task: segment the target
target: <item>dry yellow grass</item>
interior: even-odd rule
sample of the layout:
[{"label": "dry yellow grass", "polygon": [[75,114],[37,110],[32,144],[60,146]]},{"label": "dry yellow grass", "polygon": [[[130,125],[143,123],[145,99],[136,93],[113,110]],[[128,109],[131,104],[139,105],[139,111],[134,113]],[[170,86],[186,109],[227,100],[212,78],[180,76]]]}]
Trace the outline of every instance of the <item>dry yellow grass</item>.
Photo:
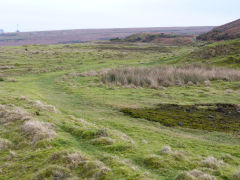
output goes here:
[{"label": "dry yellow grass", "polygon": [[83,167],[86,172],[90,172],[92,180],[93,179],[104,179],[104,177],[110,170],[111,172],[111,169],[107,167],[100,161],[96,160],[97,161],[85,161],[85,163]]},{"label": "dry yellow grass", "polygon": [[55,136],[56,138],[56,133],[54,129],[54,125],[50,123],[37,121],[38,120],[29,120],[24,123],[22,128],[23,130],[26,134],[31,136],[32,138],[33,143],[35,143],[43,139],[49,139],[49,140],[54,138]]},{"label": "dry yellow grass", "polygon": [[187,172],[183,172],[179,174],[176,178],[176,180],[217,180],[216,177],[212,176],[201,171],[194,169],[196,170],[194,170]]},{"label": "dry yellow grass", "polygon": [[210,81],[214,80],[235,81],[240,81],[240,71],[238,70],[224,68],[210,67],[205,65],[199,64],[193,65],[187,65],[178,67],[172,66],[145,67],[127,68],[119,68],[113,69],[108,71],[102,75],[102,81],[105,83],[112,83],[118,85],[128,86],[130,85],[140,87],[159,88],[163,86],[187,85],[200,84],[205,84],[206,86],[210,86]]},{"label": "dry yellow grass", "polygon": [[161,151],[161,154],[171,154],[172,152],[172,150],[170,146],[165,146],[161,149],[160,153]]},{"label": "dry yellow grass", "polygon": [[167,155],[171,155],[175,158],[174,159],[181,161],[187,160],[187,158],[183,152],[171,150],[173,149],[169,146],[165,146],[160,150],[160,154]]},{"label": "dry yellow grass", "polygon": [[0,70],[12,69],[16,67],[14,66],[0,66]]},{"label": "dry yellow grass", "polygon": [[218,160],[212,156],[210,156],[205,159],[201,161],[201,164],[202,166],[214,169],[220,167],[224,162],[222,160]]},{"label": "dry yellow grass", "polygon": [[86,157],[82,154],[79,152],[73,152],[75,153],[68,154],[66,158],[68,165],[68,167],[73,168],[75,168],[82,164],[86,161]]},{"label": "dry yellow grass", "polygon": [[19,120],[28,120],[32,118],[26,111],[20,108],[11,106],[1,105],[0,106],[0,123],[8,123],[13,122]]},{"label": "dry yellow grass", "polygon": [[91,140],[91,143],[95,145],[110,145],[115,143],[116,141],[116,140],[109,137],[98,137],[98,138]]},{"label": "dry yellow grass", "polygon": [[235,180],[240,180],[240,171],[239,171],[235,173],[233,177]]},{"label": "dry yellow grass", "polygon": [[105,174],[110,171],[110,169],[104,165],[105,164],[100,161],[95,161],[91,160],[87,157],[85,157],[82,153],[78,152],[74,152],[72,153],[67,155],[66,158],[67,163],[69,168],[74,168],[81,167],[88,175],[90,179],[100,179],[104,178]]},{"label": "dry yellow grass", "polygon": [[2,151],[8,149],[12,146],[12,143],[8,140],[0,138],[0,151]]},{"label": "dry yellow grass", "polygon": [[85,77],[88,76],[101,76],[106,74],[111,70],[109,69],[103,69],[99,71],[92,70],[87,72],[80,73],[79,76]]},{"label": "dry yellow grass", "polygon": [[34,178],[31,179],[35,180],[52,179],[56,180],[60,180],[67,179],[71,177],[71,171],[67,168],[57,165],[48,165],[47,167],[43,169],[38,172],[36,172],[36,174]]},{"label": "dry yellow grass", "polygon": [[52,105],[48,105],[44,104],[39,100],[35,101],[30,102],[35,106],[43,110],[45,110],[51,112],[57,112],[57,111],[56,107]]}]

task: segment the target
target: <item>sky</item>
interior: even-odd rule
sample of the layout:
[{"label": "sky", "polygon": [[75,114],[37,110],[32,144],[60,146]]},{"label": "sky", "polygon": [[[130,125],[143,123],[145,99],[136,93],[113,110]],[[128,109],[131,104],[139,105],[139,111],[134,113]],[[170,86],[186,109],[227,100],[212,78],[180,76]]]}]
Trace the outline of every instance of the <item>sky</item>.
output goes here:
[{"label": "sky", "polygon": [[51,30],[74,29],[103,28],[116,28],[139,27],[162,27],[185,26],[217,26],[240,18],[240,0],[35,0],[0,0],[0,29],[4,29],[5,32],[11,32],[16,31],[18,23],[20,31],[38,31]]}]

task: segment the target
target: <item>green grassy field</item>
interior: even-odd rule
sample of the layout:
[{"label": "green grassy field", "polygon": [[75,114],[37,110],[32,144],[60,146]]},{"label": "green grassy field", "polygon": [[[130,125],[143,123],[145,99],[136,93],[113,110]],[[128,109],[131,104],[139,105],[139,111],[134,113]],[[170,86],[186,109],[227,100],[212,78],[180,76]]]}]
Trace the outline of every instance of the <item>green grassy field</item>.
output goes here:
[{"label": "green grassy field", "polygon": [[[240,104],[240,82],[216,81],[212,81],[210,87],[203,84],[165,87],[157,89],[119,86],[102,83],[100,76],[81,76],[81,73],[119,67],[127,67],[152,66],[164,64],[177,65],[199,61],[213,65],[239,69],[240,56],[239,49],[240,39],[213,44],[205,44],[197,43],[192,46],[161,46],[157,44],[143,43],[119,43],[97,42],[69,45],[49,45],[43,46],[37,45],[13,47],[0,47],[0,68],[1,72],[0,93],[0,152],[0,179],[6,180],[11,179],[170,179],[194,179],[189,171],[196,169],[206,174],[195,176],[195,179],[217,179],[227,180],[240,178],[237,174],[240,170],[240,139],[239,132],[230,133],[180,127],[168,127],[156,122],[141,118],[134,118],[121,112],[122,108],[153,108],[160,104],[168,104],[191,105],[202,103],[219,103]],[[210,53],[205,49],[219,49],[222,43],[225,47]],[[204,58],[200,58],[199,54],[203,54]],[[26,124],[30,120],[32,124]]]}]

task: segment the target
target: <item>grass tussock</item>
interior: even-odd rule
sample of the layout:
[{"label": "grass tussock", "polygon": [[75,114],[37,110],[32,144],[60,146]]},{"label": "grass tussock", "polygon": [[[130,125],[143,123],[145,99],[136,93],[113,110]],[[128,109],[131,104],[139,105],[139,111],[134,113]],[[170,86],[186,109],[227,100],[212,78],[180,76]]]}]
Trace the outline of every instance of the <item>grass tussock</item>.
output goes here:
[{"label": "grass tussock", "polygon": [[110,170],[109,168],[105,166],[103,162],[96,160],[92,160],[88,157],[79,152],[75,152],[68,154],[66,157],[67,166],[72,169],[76,168],[80,168],[82,172],[82,177],[85,177],[93,179],[104,179],[104,178]]},{"label": "grass tussock", "polygon": [[107,175],[111,170],[107,167],[100,161],[96,160],[98,161],[86,161],[84,165],[83,166],[84,172],[85,172],[87,177],[89,178],[96,179],[105,179],[105,178]]},{"label": "grass tussock", "polygon": [[0,138],[0,151],[1,151],[9,149],[12,145],[12,144],[9,140]]},{"label": "grass tussock", "polygon": [[[120,131],[106,128],[102,127],[98,127],[96,124],[92,123],[80,118],[76,118],[73,116],[69,116],[70,119],[75,120],[77,124],[74,126],[64,125],[64,127],[63,127],[66,131],[79,138],[88,139],[94,145],[117,145],[110,148],[122,148],[124,147],[125,148],[129,147],[131,147],[126,144],[135,145],[135,142],[129,136],[124,133]],[[124,145],[120,147],[118,147],[119,143]]]},{"label": "grass tussock", "polygon": [[178,175],[175,179],[176,180],[217,180],[216,177],[212,176],[201,171],[194,169],[196,170],[194,170],[187,172],[183,172]]},{"label": "grass tussock", "polygon": [[166,164],[163,159],[156,155],[151,155],[149,156],[144,159],[144,163],[147,167],[156,168],[161,168],[161,167],[163,168]]},{"label": "grass tussock", "polygon": [[10,66],[6,65],[4,66],[0,66],[0,70],[14,69],[16,67],[14,66]]},{"label": "grass tussock", "polygon": [[51,112],[57,112],[57,110],[55,106],[51,105],[47,105],[42,103],[42,102],[38,100],[31,103],[35,104],[33,105],[43,110],[45,110]]},{"label": "grass tussock", "polygon": [[107,137],[108,135],[107,130],[105,129],[100,129],[96,128],[98,129],[87,129],[81,130],[80,128],[80,131],[76,131],[76,134],[80,133],[79,134],[81,137],[82,135],[82,138],[86,139],[90,139],[102,137]]},{"label": "grass tussock", "polygon": [[218,160],[212,156],[210,156],[205,159],[201,161],[201,165],[205,167],[214,169],[218,168],[222,165],[223,165],[224,162],[222,160]]},{"label": "grass tussock", "polygon": [[60,164],[63,163],[64,165],[62,166],[68,168],[66,169],[74,170],[78,170],[79,172],[79,177],[76,179],[105,179],[105,178],[111,170],[111,169],[106,166],[105,165],[102,161],[94,160],[90,157],[82,153],[82,152],[77,151],[75,152],[63,152],[55,153],[49,160],[52,162]]},{"label": "grass tussock", "polygon": [[179,161],[183,161],[187,160],[187,158],[183,152],[178,151],[174,150],[176,151],[172,150],[173,149],[169,146],[165,146],[160,150],[160,154],[165,155],[171,155],[174,159]]},{"label": "grass tussock", "polygon": [[116,141],[116,140],[109,137],[98,137],[100,138],[93,139],[91,142],[92,144],[97,145],[111,145],[115,143]]},{"label": "grass tussock", "polygon": [[121,177],[118,179],[127,179],[126,177],[130,177],[128,179],[147,179],[147,172],[144,176],[141,172],[140,174],[140,168],[134,164],[133,165],[133,161],[129,159],[122,159],[115,155],[103,155],[103,157],[101,159],[110,166],[114,167],[113,168],[113,171],[119,171],[117,172],[121,173]]},{"label": "grass tussock", "polygon": [[240,171],[239,171],[235,173],[233,177],[233,179],[238,180],[240,180]]},{"label": "grass tussock", "polygon": [[31,119],[31,116],[24,110],[20,108],[11,106],[1,105],[0,106],[0,123],[5,123],[14,122],[18,120],[27,120]]},{"label": "grass tussock", "polygon": [[21,96],[16,99],[22,101],[28,100],[27,99],[27,97],[25,96]]},{"label": "grass tussock", "polygon": [[67,168],[56,165],[50,165],[45,168],[39,171],[33,179],[34,180],[51,179],[57,180],[61,180],[69,178],[71,175],[71,171]]},{"label": "grass tussock", "polygon": [[77,119],[78,121],[78,125],[74,126],[64,125],[64,129],[68,132],[69,132],[74,136],[85,139],[92,140],[91,142],[96,142],[96,144],[98,144],[97,142],[103,141],[107,139],[109,135],[109,131],[107,129],[98,127],[94,124],[88,122],[83,119]]},{"label": "grass tussock", "polygon": [[186,65],[178,67],[172,66],[145,67],[137,67],[133,68],[129,67],[125,68],[118,68],[110,70],[102,76],[102,81],[107,84],[110,83],[117,85],[126,86],[138,87],[155,88],[160,88],[164,86],[166,87],[171,86],[178,86],[196,84],[203,84],[210,85],[209,81],[215,80],[234,81],[240,81],[240,71],[238,70],[224,68],[210,67],[206,65],[198,64],[192,65]]},{"label": "grass tussock", "polygon": [[230,164],[235,162],[235,158],[231,155],[230,154],[226,154],[222,156],[221,157],[221,158],[224,162],[229,163],[230,163]]},{"label": "grass tussock", "polygon": [[56,138],[56,133],[54,129],[54,125],[50,123],[37,121],[38,120],[29,120],[24,123],[22,129],[23,127],[23,131],[28,135],[32,137],[33,144],[43,139],[47,139],[49,140],[54,138],[55,136]]},{"label": "grass tussock", "polygon": [[172,148],[169,146],[165,146],[161,149],[160,153],[161,151],[161,154],[171,154],[172,152]]},{"label": "grass tussock", "polygon": [[131,150],[132,148],[132,144],[134,143],[127,135],[119,133],[116,132],[118,131],[111,131],[108,129],[101,128],[90,124],[90,126],[80,127],[82,126],[66,126],[65,124],[64,128],[66,131],[70,133],[74,136],[78,138],[87,139],[85,140],[90,140],[90,143],[94,145],[107,146],[109,150],[114,151],[124,151]]},{"label": "grass tussock", "polygon": [[14,78],[11,78],[9,77],[4,80],[6,82],[16,82],[18,81]]},{"label": "grass tussock", "polygon": [[102,76],[106,74],[111,70],[109,69],[103,69],[99,71],[97,71],[93,70],[85,72],[79,74],[79,76],[83,77],[94,76]]},{"label": "grass tussock", "polygon": [[66,160],[69,168],[77,168],[77,167],[85,162],[87,158],[81,153],[79,152],[73,152],[75,153],[71,153],[66,156]]},{"label": "grass tussock", "polygon": [[187,158],[184,153],[179,151],[175,151],[173,154],[174,159],[180,161],[186,161],[187,159]]},{"label": "grass tussock", "polygon": [[136,145],[136,142],[130,137],[126,134],[120,131],[116,130],[113,130],[111,131],[113,136],[116,138],[118,138],[122,141],[126,143],[133,144],[131,145]]}]

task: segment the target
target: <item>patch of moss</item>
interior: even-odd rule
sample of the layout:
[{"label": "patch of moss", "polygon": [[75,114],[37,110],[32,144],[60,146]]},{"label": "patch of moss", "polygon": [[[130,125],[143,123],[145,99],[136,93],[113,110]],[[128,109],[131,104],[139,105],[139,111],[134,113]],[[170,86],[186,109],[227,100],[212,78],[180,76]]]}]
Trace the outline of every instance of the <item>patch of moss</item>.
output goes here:
[{"label": "patch of moss", "polygon": [[161,122],[160,123],[166,126],[178,126],[196,129],[199,129],[211,131],[234,132],[239,132],[240,124],[240,109],[237,105],[229,104],[205,104],[187,105],[165,104],[161,104],[154,108],[145,108],[139,109],[127,108],[121,109],[122,112],[136,118],[144,118],[151,121]]}]

